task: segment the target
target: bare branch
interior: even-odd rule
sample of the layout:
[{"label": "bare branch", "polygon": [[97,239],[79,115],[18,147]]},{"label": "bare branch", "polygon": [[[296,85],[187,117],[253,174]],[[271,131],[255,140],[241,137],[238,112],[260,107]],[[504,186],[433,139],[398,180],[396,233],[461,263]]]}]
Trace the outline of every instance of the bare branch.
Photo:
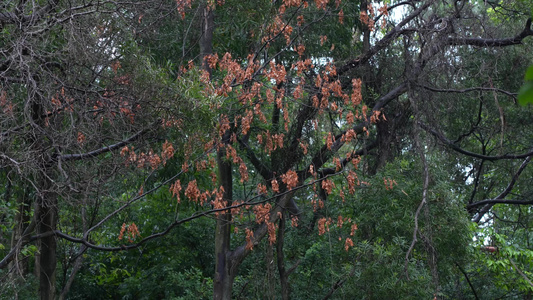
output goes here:
[{"label": "bare branch", "polygon": [[515,100],[518,94],[519,93],[514,93],[501,89],[497,88],[485,87],[475,87],[463,89],[440,89],[432,87],[421,85],[419,86],[423,88],[434,92],[445,93],[464,93],[476,91],[490,91],[502,93],[511,97]]},{"label": "bare branch", "polygon": [[[380,40],[372,47],[365,53],[350,61],[336,70],[339,75],[345,74],[344,73],[365,63],[371,58],[378,52],[383,49],[390,44],[393,40],[404,32],[401,28],[423,12],[427,8],[435,1],[431,0],[425,3],[413,12],[399,23]],[[409,32],[412,30],[408,30]]]},{"label": "bare branch", "polygon": [[513,176],[510,182],[503,192],[493,199],[485,200],[470,204],[466,207],[469,209],[479,206],[484,205],[484,206],[477,214],[473,221],[479,223],[482,218],[490,209],[493,205],[498,203],[507,204],[517,204],[524,205],[533,203],[533,201],[504,200],[505,197],[511,192],[515,185],[522,172],[526,167],[530,161],[533,156],[529,156],[523,161],[521,165],[517,171]]},{"label": "bare branch", "polygon": [[115,144],[91,151],[86,153],[76,154],[69,154],[59,155],[55,158],[65,161],[73,161],[96,157],[97,156],[117,149],[125,146],[137,139],[148,131],[148,129],[144,129],[135,134],[127,139]]},{"label": "bare branch", "polygon": [[465,150],[460,147],[447,138],[442,134],[431,128],[427,125],[421,122],[420,121],[420,126],[425,130],[430,133],[442,142],[453,150],[460,153],[473,157],[484,160],[490,161],[494,161],[508,159],[519,159],[526,158],[533,155],[533,150],[529,152],[521,154],[508,154],[496,156],[491,156],[480,154]]},{"label": "bare branch", "polygon": [[467,38],[449,37],[447,40],[447,44],[452,45],[466,45],[482,47],[501,47],[514,45],[521,44],[523,39],[529,36],[533,36],[533,31],[531,28],[531,18],[528,18],[525,27],[522,32],[517,35],[513,37],[501,39],[472,38]]}]

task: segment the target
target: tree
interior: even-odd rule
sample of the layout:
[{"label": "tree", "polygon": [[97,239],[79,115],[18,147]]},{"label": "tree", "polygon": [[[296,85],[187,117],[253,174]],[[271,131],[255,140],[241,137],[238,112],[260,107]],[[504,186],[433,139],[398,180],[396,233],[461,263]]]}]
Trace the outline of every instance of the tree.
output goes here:
[{"label": "tree", "polygon": [[[118,203],[106,209],[108,216],[101,214],[102,201],[112,199],[122,194],[126,200],[133,202],[142,185],[137,182],[121,191],[114,190],[113,185],[127,173],[139,174],[128,165],[135,164],[140,168],[155,169],[171,158],[175,151],[171,143],[157,138],[157,134],[167,126],[173,127],[184,113],[196,113],[199,122],[204,121],[201,115],[207,116],[208,103],[199,104],[190,102],[180,95],[186,82],[178,84],[169,79],[168,71],[152,66],[133,41],[132,14],[141,17],[134,9],[149,9],[156,3],[111,3],[95,1],[66,4],[51,2],[34,4],[22,1],[6,3],[0,16],[2,23],[1,90],[2,120],[1,167],[3,184],[9,187],[2,195],[13,215],[8,222],[13,230],[10,250],[6,252],[0,264],[4,268],[8,267],[12,274],[26,275],[30,272],[28,258],[34,254],[35,258],[33,269],[40,282],[40,299],[56,299],[56,273],[59,237],[78,244],[72,263],[71,278],[63,287],[59,298],[64,298],[81,263],[82,255],[91,244],[91,233],[106,220],[119,212]],[[140,152],[138,157],[131,151],[127,165],[123,156],[133,148],[132,144],[157,146],[159,150]],[[186,133],[190,125],[198,129],[191,121],[181,127]]]},{"label": "tree", "polygon": [[[523,129],[531,110],[515,106],[514,101],[523,74],[508,66],[526,66],[531,58],[520,44],[528,42],[532,34],[529,3],[517,0],[507,4],[457,1],[394,1],[379,3],[364,1],[261,1],[253,4],[230,1],[184,1],[153,3],[92,3],[66,7],[51,3],[39,8],[9,6],[10,12],[1,15],[9,34],[5,35],[2,79],[5,85],[2,108],[9,121],[2,123],[3,181],[16,189],[3,197],[23,208],[5,214],[15,225],[11,249],[0,264],[4,268],[11,260],[20,271],[18,255],[37,240],[42,298],[53,298],[57,237],[79,244],[72,273],[81,268],[80,256],[88,248],[103,251],[119,251],[138,248],[196,219],[214,216],[215,267],[213,281],[215,300],[239,296],[234,289],[240,272],[251,268],[246,259],[262,247],[268,261],[276,262],[277,276],[271,263],[265,276],[279,279],[279,293],[287,300],[291,294],[291,285],[302,286],[303,280],[291,280],[300,269],[309,270],[306,282],[319,282],[308,297],[331,297],[349,285],[369,298],[438,297],[455,290],[447,284],[459,270],[477,297],[466,268],[468,251],[456,246],[471,243],[464,206],[477,222],[486,221],[488,213],[497,213],[496,204],[527,205],[529,200],[507,198],[515,192],[527,197],[530,191],[523,175],[530,160],[530,128]],[[155,194],[175,198],[176,215],[138,233],[137,227],[149,214],[135,213],[141,199],[156,199]],[[329,262],[329,274],[315,274],[312,267],[326,251],[325,236],[341,241],[329,242],[329,256],[340,259],[338,265]],[[112,227],[104,223],[115,217],[125,219],[117,242],[105,236]],[[91,180],[112,163],[117,171],[96,183]],[[82,204],[81,217],[64,203]],[[74,35],[83,26],[94,29],[81,37]],[[31,189],[35,198],[15,197]],[[508,24],[510,20],[520,20],[521,29]],[[44,11],[54,16],[51,23],[43,17]],[[73,226],[78,219],[84,220],[80,229]],[[32,216],[28,203],[36,203]],[[177,41],[165,38],[179,34]],[[266,295],[274,295],[273,284]],[[133,169],[133,164],[149,169]],[[348,280],[356,275],[361,281]]]}]

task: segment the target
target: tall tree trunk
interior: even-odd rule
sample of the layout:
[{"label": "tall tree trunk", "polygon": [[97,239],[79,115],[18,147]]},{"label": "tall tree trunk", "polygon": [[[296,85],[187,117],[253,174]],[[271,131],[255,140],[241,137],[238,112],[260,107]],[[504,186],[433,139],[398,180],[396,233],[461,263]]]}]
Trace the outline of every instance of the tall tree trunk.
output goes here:
[{"label": "tall tree trunk", "polygon": [[201,31],[201,35],[199,43],[200,49],[200,56],[202,60],[202,68],[207,71],[208,71],[210,76],[211,76],[212,71],[207,62],[205,57],[213,53],[213,46],[212,44],[214,28],[214,14],[212,10],[207,3],[204,3],[202,9]]},{"label": "tall tree trunk", "polygon": [[[221,300],[230,300],[232,296],[232,291],[233,283],[236,273],[236,267],[233,267],[231,256],[230,243],[231,231],[231,213],[227,212],[218,214],[215,231],[215,265],[214,288],[214,299]],[[202,12],[200,46],[200,51],[202,62],[202,68],[207,71],[211,77],[212,71],[205,58],[213,52],[213,47],[212,43],[214,27],[214,15],[212,10],[207,3],[203,2]],[[226,151],[222,145],[217,153],[218,176],[219,184],[224,190],[223,199],[229,207],[232,202],[232,165],[230,161],[226,160]],[[225,145],[229,142],[230,132],[228,131],[222,136],[222,144]]]},{"label": "tall tree trunk", "polygon": [[[221,299],[227,300],[231,299],[233,282],[235,275],[235,268],[232,268],[232,261],[230,257],[230,247],[231,213],[228,212],[219,214],[216,224],[215,239],[215,251],[216,259],[214,285],[214,299]],[[218,168],[219,172],[218,176],[220,185],[224,188],[224,201],[227,201],[227,205],[231,205],[232,193],[232,169],[231,162],[225,159],[225,151],[222,146],[217,154]],[[229,137],[229,134],[224,135]]]},{"label": "tall tree trunk", "polygon": [[[39,279],[39,292],[41,300],[55,300],[56,278],[56,265],[57,261],[56,254],[57,247],[56,236],[52,232],[56,230],[57,220],[57,196],[54,190],[53,171],[53,162],[48,152],[51,147],[50,143],[52,143],[43,129],[49,126],[53,126],[46,121],[46,110],[43,105],[45,102],[41,96],[35,96],[29,93],[34,132],[32,137],[35,151],[39,154],[37,161],[39,168],[35,173],[37,186],[34,212],[36,219],[36,234],[43,236],[38,241],[38,253],[35,260],[36,265],[35,272]],[[38,92],[34,95],[40,95]]]},{"label": "tall tree trunk", "polygon": [[284,243],[285,219],[288,215],[286,213],[279,221],[279,226],[277,240],[276,249],[277,265],[280,279],[281,291],[281,296],[282,300],[290,300],[290,285],[288,279],[291,271],[287,272],[285,268],[284,255],[283,247]]},{"label": "tall tree trunk", "polygon": [[41,300],[55,300],[56,274],[56,255],[57,245],[55,235],[49,233],[55,231],[57,222],[57,199],[55,195],[48,191],[52,183],[45,179],[46,183],[45,183],[37,201],[40,207],[39,212],[37,233],[45,236],[40,241],[39,272],[39,291]]}]

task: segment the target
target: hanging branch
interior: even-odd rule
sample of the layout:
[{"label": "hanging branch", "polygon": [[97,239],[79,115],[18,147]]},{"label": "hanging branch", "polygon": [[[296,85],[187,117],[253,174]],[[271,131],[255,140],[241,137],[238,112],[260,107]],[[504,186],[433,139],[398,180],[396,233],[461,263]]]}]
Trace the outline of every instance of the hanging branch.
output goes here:
[{"label": "hanging branch", "polygon": [[533,200],[529,201],[507,200],[504,199],[512,190],[521,174],[528,164],[533,156],[528,156],[522,163],[519,168],[512,177],[510,182],[503,192],[493,199],[489,199],[473,203],[468,205],[467,208],[471,209],[478,206],[484,205],[485,206],[481,209],[473,220],[474,222],[479,223],[483,216],[491,209],[493,205],[498,203],[511,204],[522,204],[524,205],[533,203]]}]

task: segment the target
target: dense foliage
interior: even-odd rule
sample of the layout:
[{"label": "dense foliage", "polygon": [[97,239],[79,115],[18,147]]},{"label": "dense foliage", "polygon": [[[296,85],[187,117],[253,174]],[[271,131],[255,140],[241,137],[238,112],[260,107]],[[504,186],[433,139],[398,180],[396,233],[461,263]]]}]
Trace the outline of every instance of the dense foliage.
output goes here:
[{"label": "dense foliage", "polygon": [[533,293],[532,199],[533,113],[531,108],[533,5],[527,0],[497,1],[425,0],[391,1],[345,0],[214,1],[208,0],[91,1],[39,1],[7,0],[0,12],[0,299],[280,299],[531,299]]}]

